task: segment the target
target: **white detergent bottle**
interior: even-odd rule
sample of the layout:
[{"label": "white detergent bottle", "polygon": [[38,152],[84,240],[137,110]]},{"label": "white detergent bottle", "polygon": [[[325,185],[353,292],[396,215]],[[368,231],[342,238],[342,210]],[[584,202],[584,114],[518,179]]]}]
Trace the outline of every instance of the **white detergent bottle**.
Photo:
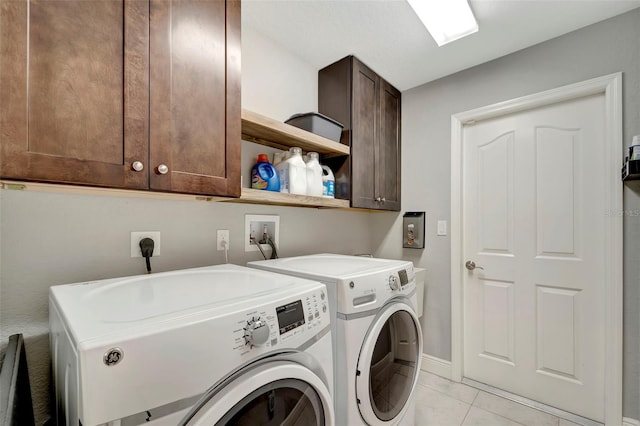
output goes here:
[{"label": "white detergent bottle", "polygon": [[285,169],[288,176],[288,192],[292,194],[302,195],[306,195],[307,185],[307,178],[306,165],[302,157],[302,149],[298,147],[292,147],[289,151],[289,158],[284,162],[286,165]]},{"label": "white detergent bottle", "polygon": [[316,152],[309,152],[307,155],[306,171],[307,179],[307,184],[306,195],[311,196],[321,197],[323,193],[323,184],[322,179],[323,171],[321,166],[319,162],[319,154]]},{"label": "white detergent bottle", "polygon": [[280,193],[289,193],[289,170],[288,172],[289,167],[286,161],[289,155],[289,152],[284,152],[282,156],[280,157],[280,161],[275,164],[276,169],[280,182]]}]

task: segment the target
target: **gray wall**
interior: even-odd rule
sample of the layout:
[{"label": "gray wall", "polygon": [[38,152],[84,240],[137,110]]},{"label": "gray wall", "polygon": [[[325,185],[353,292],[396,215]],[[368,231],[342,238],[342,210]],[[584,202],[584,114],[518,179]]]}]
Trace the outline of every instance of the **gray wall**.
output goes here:
[{"label": "gray wall", "polygon": [[[452,114],[616,72],[623,71],[624,135],[625,147],[630,144],[632,136],[640,133],[640,8],[636,10],[445,78],[403,92],[403,176],[402,211],[427,211],[426,251],[416,252],[400,248],[401,217],[371,217],[375,229],[389,232],[374,235],[374,250],[377,256],[410,258],[416,265],[427,268],[427,283],[423,325],[426,353],[445,360],[451,360],[450,307],[450,238],[436,236],[436,223],[438,219],[450,221],[450,119]],[[624,416],[640,419],[640,328],[639,301],[640,263],[637,256],[640,251],[640,217],[635,213],[640,207],[640,183],[624,184],[624,207],[628,214],[624,223]]]},{"label": "gray wall", "polygon": [[[450,237],[436,237],[436,221],[450,219],[450,114],[614,72],[624,71],[625,143],[640,132],[640,25],[640,10],[616,18],[403,93],[403,211],[422,210],[427,212],[427,247],[425,251],[401,249],[400,213],[367,213],[185,201],[154,200],[118,197],[0,191],[0,342],[6,342],[7,336],[16,332],[25,333],[37,414],[39,424],[47,417],[48,357],[47,291],[49,285],[143,273],[143,262],[128,257],[129,231],[158,229],[162,234],[162,256],[153,259],[154,270],[159,271],[222,263],[224,254],[215,250],[215,229],[231,230],[230,262],[240,264],[258,258],[259,254],[243,252],[244,213],[280,214],[282,256],[328,251],[341,253],[372,252],[379,256],[407,259],[428,270],[424,322],[425,352],[441,359],[450,360]],[[283,120],[293,113],[316,110],[316,69],[248,28],[243,28],[243,107]],[[625,217],[625,416],[639,419],[640,317],[636,308],[640,303],[640,264],[633,256],[640,248],[640,217]],[[625,184],[625,210],[640,209],[640,184]],[[247,143],[243,147],[243,177],[246,185],[250,160],[263,148]]]},{"label": "gray wall", "polygon": [[[129,258],[130,231],[156,230],[161,232],[162,255],[152,258],[152,266],[155,272],[224,263],[224,254],[215,249],[216,229],[230,229],[230,263],[242,264],[260,258],[260,252],[244,252],[244,215],[250,212],[280,215],[280,255],[285,256],[323,252],[351,254],[371,251],[369,213],[192,201],[160,200],[94,195],[78,195],[0,190],[0,343],[0,351],[10,334],[19,332],[25,335],[37,423],[41,424],[47,417],[47,404],[49,379],[48,320],[48,289],[51,285],[145,273],[143,260]],[[281,120],[297,112],[307,112],[317,109],[316,69],[249,29],[243,29],[243,107]],[[258,151],[268,151],[257,145],[245,143],[243,147],[243,181],[248,184],[249,170]]]}]

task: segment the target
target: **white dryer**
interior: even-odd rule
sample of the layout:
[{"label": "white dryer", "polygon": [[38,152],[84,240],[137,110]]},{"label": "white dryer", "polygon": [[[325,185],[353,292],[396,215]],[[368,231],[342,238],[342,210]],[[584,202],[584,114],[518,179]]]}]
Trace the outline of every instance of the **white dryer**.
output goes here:
[{"label": "white dryer", "polygon": [[250,267],[321,281],[327,285],[330,309],[332,313],[332,332],[334,337],[335,407],[337,424],[342,426],[369,425],[415,425],[414,391],[417,383],[422,357],[422,334],[416,310],[417,305],[415,280],[412,262],[329,254],[322,254],[273,260],[249,262]]},{"label": "white dryer", "polygon": [[216,266],[148,275],[56,286],[50,289],[50,339],[58,425],[109,426],[150,425],[335,425],[332,401],[332,353],[329,312],[325,286],[321,283],[230,265]]}]

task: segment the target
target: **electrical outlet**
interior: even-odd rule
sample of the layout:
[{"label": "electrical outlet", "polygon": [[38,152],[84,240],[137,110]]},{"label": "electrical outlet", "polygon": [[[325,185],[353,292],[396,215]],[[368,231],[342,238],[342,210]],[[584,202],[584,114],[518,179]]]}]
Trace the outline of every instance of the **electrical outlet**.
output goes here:
[{"label": "electrical outlet", "polygon": [[222,251],[226,249],[222,243],[224,241],[226,242],[227,250],[229,249],[229,230],[217,230],[217,250]]},{"label": "electrical outlet", "polygon": [[161,253],[161,248],[160,231],[138,231],[134,232],[131,232],[130,244],[131,256],[133,258],[138,257],[142,257],[141,249],[139,245],[140,241],[145,238],[151,238],[154,242],[153,257],[158,257]]},{"label": "electrical outlet", "polygon": [[[279,248],[279,216],[275,215],[251,215],[247,214],[245,217],[245,252],[252,251],[259,251],[258,247],[254,244],[251,243],[251,237],[255,237],[256,241],[262,240],[265,227],[270,237],[275,241],[275,245]],[[261,246],[264,251],[271,250],[271,247],[267,244],[262,244]]]}]

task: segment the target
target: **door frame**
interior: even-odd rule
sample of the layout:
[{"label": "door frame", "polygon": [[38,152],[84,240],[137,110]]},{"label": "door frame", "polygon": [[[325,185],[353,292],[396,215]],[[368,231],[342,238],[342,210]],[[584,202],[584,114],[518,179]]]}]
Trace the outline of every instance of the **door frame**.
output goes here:
[{"label": "door frame", "polygon": [[[510,100],[452,115],[451,124],[451,295],[452,352],[451,371],[452,380],[460,382],[463,376],[463,314],[463,217],[463,125],[509,114],[596,94],[604,94],[605,100],[606,180],[605,187],[608,191],[608,204],[613,212],[623,212],[622,185],[620,172],[623,155],[622,120],[622,72],[609,75]],[[623,223],[621,214],[609,215],[605,233],[609,237],[606,241],[605,274],[608,283],[605,298],[605,425],[622,425],[622,398],[623,308]]]}]

